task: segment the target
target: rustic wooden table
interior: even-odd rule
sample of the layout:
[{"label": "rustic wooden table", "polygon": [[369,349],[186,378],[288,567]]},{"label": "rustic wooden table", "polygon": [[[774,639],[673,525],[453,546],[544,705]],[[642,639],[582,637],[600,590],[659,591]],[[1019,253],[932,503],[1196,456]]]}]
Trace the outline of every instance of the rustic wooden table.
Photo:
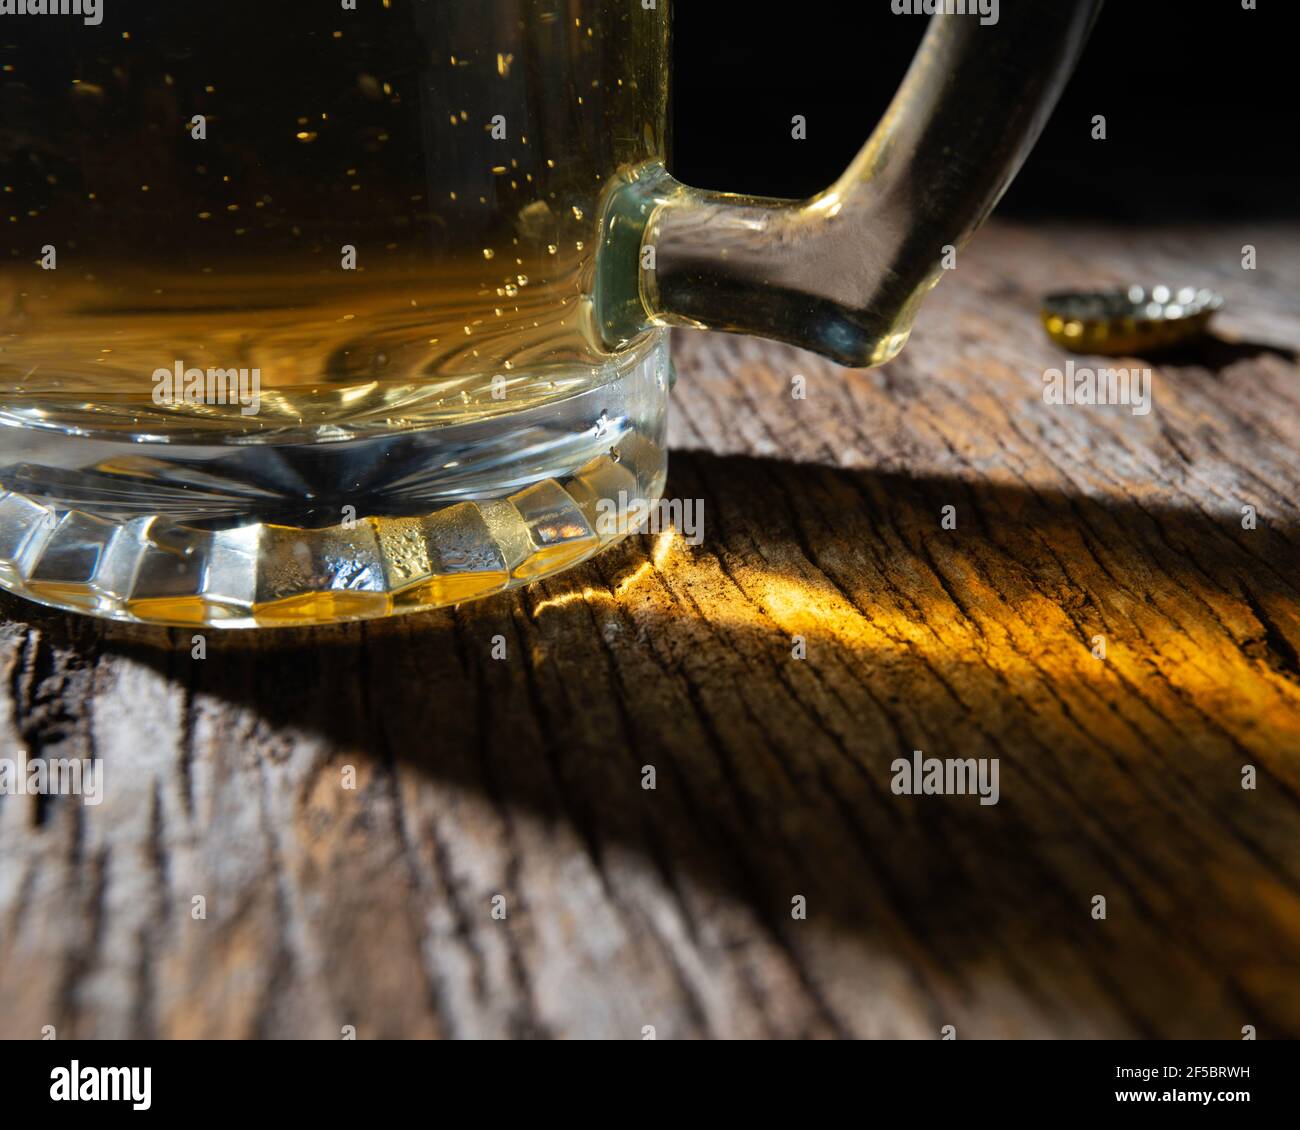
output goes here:
[{"label": "rustic wooden table", "polygon": [[[549,584],[437,614],[324,631],[210,635],[205,659],[192,659],[191,633],[129,629],[0,600],[0,750],[7,756],[103,758],[105,799],[0,797],[0,1036],[127,1036],[407,1036],[754,1036],[987,1037],[1300,1035],[1300,472],[1299,229],[1123,231],[992,225],[931,298],[901,359],[875,372],[845,371],[789,348],[712,334],[680,335],[670,495],[704,500],[704,542],[642,535]],[[1229,297],[1217,341],[1154,366],[1153,411],[1044,404],[1042,371],[1065,362],[1036,326],[1036,297],[1051,287],[1165,279],[1214,285]],[[1000,800],[893,794],[891,763],[919,748],[928,756],[999,758]],[[1258,270],[1240,269],[1246,243],[1258,246]]]}]

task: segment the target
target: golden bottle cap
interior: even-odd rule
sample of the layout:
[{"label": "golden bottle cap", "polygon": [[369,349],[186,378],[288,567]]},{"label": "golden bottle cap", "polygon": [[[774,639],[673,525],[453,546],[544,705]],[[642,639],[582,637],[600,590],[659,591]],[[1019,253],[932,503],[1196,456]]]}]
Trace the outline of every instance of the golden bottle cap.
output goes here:
[{"label": "golden bottle cap", "polygon": [[1178,290],[1162,285],[1148,288],[1137,286],[1111,291],[1050,293],[1042,300],[1041,323],[1053,341],[1072,352],[1111,355],[1136,354],[1167,348],[1192,340],[1204,333],[1212,316],[1223,306],[1223,297],[1205,288],[1183,287]]}]

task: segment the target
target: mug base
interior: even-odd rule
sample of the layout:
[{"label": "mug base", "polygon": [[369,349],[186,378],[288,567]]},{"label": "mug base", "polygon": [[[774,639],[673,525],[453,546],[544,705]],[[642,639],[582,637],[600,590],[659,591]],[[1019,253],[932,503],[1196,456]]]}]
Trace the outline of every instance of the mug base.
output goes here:
[{"label": "mug base", "polygon": [[320,625],[432,609],[490,595],[560,572],[623,538],[644,508],[658,500],[666,475],[665,424],[671,373],[666,331],[658,331],[608,363],[608,380],[589,381],[574,395],[470,423],[328,441],[299,437],[279,443],[173,443],[100,437],[23,427],[0,429],[0,588],[49,606],[120,621],[187,627],[238,628]]}]

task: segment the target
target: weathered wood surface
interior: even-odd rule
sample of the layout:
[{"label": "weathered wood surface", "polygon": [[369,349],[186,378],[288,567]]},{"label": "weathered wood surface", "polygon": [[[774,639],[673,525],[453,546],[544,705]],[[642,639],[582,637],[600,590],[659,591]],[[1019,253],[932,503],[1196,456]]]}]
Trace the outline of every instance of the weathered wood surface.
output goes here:
[{"label": "weathered wood surface", "polygon": [[[877,372],[848,372],[782,346],[700,333],[679,336],[671,495],[704,500],[704,543],[639,536],[556,582],[443,613],[328,631],[209,636],[206,660],[191,660],[190,633],[127,629],[0,601],[0,746],[6,755],[103,758],[106,799],[0,797],[0,1036],[145,1036],[389,1036],[660,1036],[883,1036],[1034,1037],[1300,1035],[1300,538],[1299,231],[1278,227],[1158,232],[989,227],[932,297],[902,358]],[[1153,412],[1043,404],[1042,371],[1064,360],[1036,326],[1036,297],[1049,287],[1164,279],[1219,286],[1229,298],[1218,342],[1156,366]],[[890,763],[917,748],[932,756],[1000,758],[1000,802],[893,795]],[[1240,270],[1242,244],[1259,247],[1260,270]],[[807,399],[790,398],[793,373],[807,377]],[[942,506],[956,506],[957,530],[940,529]],[[1241,506],[1258,508],[1258,529],[1242,529]],[[508,640],[508,659],[489,657],[496,634]]]}]

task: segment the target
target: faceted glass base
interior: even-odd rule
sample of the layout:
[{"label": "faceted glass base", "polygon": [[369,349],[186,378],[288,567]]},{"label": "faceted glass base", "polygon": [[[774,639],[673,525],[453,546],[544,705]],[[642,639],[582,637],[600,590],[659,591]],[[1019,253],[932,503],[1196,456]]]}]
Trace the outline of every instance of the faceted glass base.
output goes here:
[{"label": "faceted glass base", "polygon": [[319,624],[434,608],[484,596],[552,574],[587,557],[625,533],[627,508],[599,510],[600,501],[658,497],[653,479],[643,491],[634,472],[606,455],[591,460],[563,483],[550,478],[500,500],[456,503],[425,517],[371,517],[346,525],[313,529],[259,523],[210,532],[152,516],[115,524],[74,510],[59,511],[12,492],[0,496],[0,586],[45,604],[116,619],[189,626],[241,627]]},{"label": "faceted glass base", "polygon": [[[0,587],[48,605],[118,620],[222,628],[323,624],[440,607],[488,595],[556,573],[625,535],[630,511],[658,498],[665,479],[664,420],[669,381],[666,343],[660,339],[610,380],[536,411],[496,416],[489,434],[457,435],[455,425],[397,438],[375,437],[313,446],[314,490],[295,505],[290,491],[269,491],[270,465],[307,465],[287,458],[284,445],[243,446],[234,465],[246,473],[232,480],[230,457],[163,445],[146,457],[99,458],[90,438],[47,434],[33,445],[60,465],[0,462],[0,487],[25,487],[0,492]],[[357,486],[355,446],[378,444],[385,473]],[[198,462],[208,469],[223,464],[225,480],[205,471],[201,499],[186,512],[182,485],[194,483]],[[166,501],[166,512],[149,512],[150,497]],[[343,519],[326,525],[323,519],[341,511]],[[0,428],[0,442],[16,432]]]}]

